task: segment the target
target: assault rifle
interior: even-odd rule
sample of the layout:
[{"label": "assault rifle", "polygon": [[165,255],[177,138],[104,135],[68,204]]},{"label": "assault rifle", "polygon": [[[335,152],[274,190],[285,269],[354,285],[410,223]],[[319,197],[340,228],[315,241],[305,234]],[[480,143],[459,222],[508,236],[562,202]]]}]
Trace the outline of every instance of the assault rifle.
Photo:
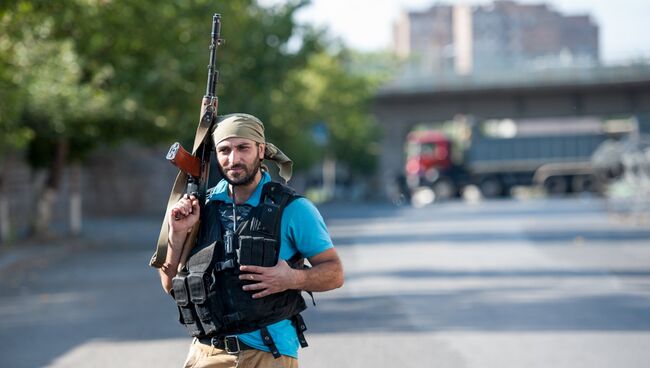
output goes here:
[{"label": "assault rifle", "polygon": [[[210,161],[214,146],[210,137],[210,133],[216,121],[218,104],[218,98],[215,93],[218,81],[218,71],[216,67],[217,52],[218,46],[224,42],[220,37],[221,21],[221,14],[214,14],[213,17],[206,93],[202,100],[199,121],[191,153],[187,151],[177,142],[171,146],[166,158],[180,170],[177,176],[168,201],[167,209],[158,240],[156,251],[150,262],[151,266],[159,268],[164,264],[167,250],[169,225],[167,219],[167,215],[173,205],[185,195],[193,195],[198,198],[200,203],[204,203],[209,177]],[[198,234],[199,223],[192,228],[185,241],[180,261],[179,268],[183,266]]]}]

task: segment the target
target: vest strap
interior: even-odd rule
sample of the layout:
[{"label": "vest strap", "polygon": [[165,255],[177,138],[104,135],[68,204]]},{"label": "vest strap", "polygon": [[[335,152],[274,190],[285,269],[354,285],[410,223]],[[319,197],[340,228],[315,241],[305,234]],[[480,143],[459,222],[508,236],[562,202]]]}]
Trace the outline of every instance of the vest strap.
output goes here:
[{"label": "vest strap", "polygon": [[304,320],[300,314],[296,314],[291,320],[292,323],[296,329],[297,336],[301,347],[304,348],[308,346],[308,344],[305,338],[304,333],[307,329],[306,325],[304,321]]},{"label": "vest strap", "polygon": [[272,229],[274,235],[278,236],[281,232],[281,222],[282,210],[292,201],[298,197],[292,189],[275,182],[270,182],[265,185],[263,189],[262,197],[265,205],[268,206],[267,209],[273,209],[268,214],[273,216],[265,216],[266,213],[263,214],[261,219],[263,223]]},{"label": "vest strap", "polygon": [[260,330],[263,341],[263,342],[270,350],[274,358],[277,359],[281,357],[281,355],[278,350],[267,328],[268,327],[262,327]]},{"label": "vest strap", "polygon": [[228,260],[223,262],[216,262],[214,268],[215,268],[215,272],[220,272],[224,270],[235,268],[235,262],[232,258]]},{"label": "vest strap", "polygon": [[[311,267],[305,264],[304,261],[304,257],[298,252],[297,252],[287,261],[289,265],[293,268],[298,269],[306,269],[311,268]],[[310,297],[314,306],[316,306],[315,299],[312,291],[305,291]]]}]

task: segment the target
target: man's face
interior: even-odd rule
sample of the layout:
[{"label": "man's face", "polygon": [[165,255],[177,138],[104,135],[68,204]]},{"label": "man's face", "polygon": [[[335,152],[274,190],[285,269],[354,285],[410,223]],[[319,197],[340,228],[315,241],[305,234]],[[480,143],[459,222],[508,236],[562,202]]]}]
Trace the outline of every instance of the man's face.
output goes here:
[{"label": "man's face", "polygon": [[259,171],[264,153],[264,145],[245,138],[228,138],[218,143],[216,147],[216,152],[219,166],[225,179],[232,185],[246,185],[252,183]]}]

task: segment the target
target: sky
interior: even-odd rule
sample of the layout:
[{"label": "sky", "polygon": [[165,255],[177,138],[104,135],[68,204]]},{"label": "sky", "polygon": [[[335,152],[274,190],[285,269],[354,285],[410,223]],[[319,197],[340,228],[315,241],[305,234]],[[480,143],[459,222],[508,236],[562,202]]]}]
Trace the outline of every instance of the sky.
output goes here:
[{"label": "sky", "polygon": [[[442,2],[434,0],[312,0],[311,4],[302,9],[297,15],[297,20],[302,23],[311,23],[329,28],[331,36],[342,38],[349,47],[363,51],[370,51],[390,48],[392,34],[392,25],[402,10],[424,10],[435,3],[454,4],[458,3],[471,4],[489,3],[492,1],[478,0],[447,0]],[[600,43],[601,59],[606,63],[616,63],[640,57],[650,58],[650,0],[517,0],[517,2],[531,4],[547,3],[554,9],[564,14],[574,15],[588,13],[600,27]],[[285,2],[281,0],[260,0],[260,4],[267,5]]]}]

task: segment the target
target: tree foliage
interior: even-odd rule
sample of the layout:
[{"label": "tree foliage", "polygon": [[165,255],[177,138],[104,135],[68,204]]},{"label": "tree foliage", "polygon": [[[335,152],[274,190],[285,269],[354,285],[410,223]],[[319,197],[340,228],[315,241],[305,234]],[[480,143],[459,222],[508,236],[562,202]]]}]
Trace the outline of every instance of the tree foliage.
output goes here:
[{"label": "tree foliage", "polygon": [[[377,82],[366,76],[360,75],[352,75],[346,70],[350,62],[348,52],[342,51],[333,55],[325,51],[311,54],[304,68],[289,76],[271,96],[272,106],[282,106],[275,111],[272,119],[276,124],[277,129],[283,133],[277,138],[284,145],[291,145],[299,154],[298,166],[308,165],[324,153],[346,164],[357,173],[370,174],[375,167],[377,132],[374,121],[368,113],[370,100],[377,86]],[[324,125],[328,134],[328,144],[320,150],[314,150],[313,130],[318,123]]]},{"label": "tree foliage", "polygon": [[[368,102],[378,84],[376,79],[350,72],[350,53],[341,47],[333,47],[323,31],[295,23],[293,14],[308,1],[293,1],[267,8],[252,0],[215,1],[203,0],[163,2],[148,0],[14,0],[0,3],[0,144],[17,148],[27,145],[31,165],[48,167],[58,144],[65,141],[68,160],[81,160],[99,144],[134,138],[146,144],[176,139],[190,143],[198,120],[199,106],[206,82],[211,15],[216,11],[222,14],[222,36],[226,41],[218,53],[220,113],[247,112],[260,117],[267,127],[268,134],[284,150],[297,159],[297,169],[308,168],[324,150],[364,173],[373,168],[373,144],[377,132],[367,112]],[[331,137],[329,146],[316,151],[310,131],[315,122],[325,122]]]}]

